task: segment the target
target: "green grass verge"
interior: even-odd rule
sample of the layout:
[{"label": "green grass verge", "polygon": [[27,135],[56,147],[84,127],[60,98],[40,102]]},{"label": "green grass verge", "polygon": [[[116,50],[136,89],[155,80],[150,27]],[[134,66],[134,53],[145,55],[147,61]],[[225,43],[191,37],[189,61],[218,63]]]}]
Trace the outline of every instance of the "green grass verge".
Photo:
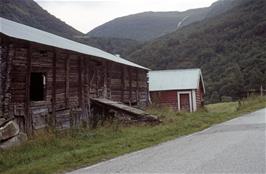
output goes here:
[{"label": "green grass verge", "polygon": [[206,109],[195,113],[177,113],[168,108],[148,108],[148,112],[159,116],[163,122],[159,125],[153,126],[140,124],[127,126],[116,123],[93,130],[79,129],[81,130],[70,130],[56,134],[48,133],[43,134],[31,140],[20,146],[4,151],[0,151],[0,173],[7,174],[15,174],[19,173],[28,174],[41,174],[58,173],[97,163],[97,162],[105,160],[130,152],[138,150],[172,139],[198,131],[202,130],[214,124],[220,123],[246,113],[266,107],[266,98],[252,98],[241,102],[240,106],[238,102],[214,104],[206,106]]}]

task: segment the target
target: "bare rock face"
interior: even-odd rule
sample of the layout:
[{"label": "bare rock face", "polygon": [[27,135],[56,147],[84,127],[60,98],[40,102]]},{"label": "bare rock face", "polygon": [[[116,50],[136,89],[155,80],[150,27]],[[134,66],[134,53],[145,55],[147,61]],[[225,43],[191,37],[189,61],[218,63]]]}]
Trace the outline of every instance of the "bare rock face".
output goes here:
[{"label": "bare rock face", "polygon": [[11,147],[19,145],[24,142],[27,141],[27,135],[23,133],[20,132],[19,134],[5,141],[0,143],[0,149],[5,150],[3,149],[7,149]]},{"label": "bare rock face", "polygon": [[19,134],[19,127],[14,121],[10,121],[7,123],[2,127],[0,127],[0,141],[3,141],[11,138],[14,137]]}]

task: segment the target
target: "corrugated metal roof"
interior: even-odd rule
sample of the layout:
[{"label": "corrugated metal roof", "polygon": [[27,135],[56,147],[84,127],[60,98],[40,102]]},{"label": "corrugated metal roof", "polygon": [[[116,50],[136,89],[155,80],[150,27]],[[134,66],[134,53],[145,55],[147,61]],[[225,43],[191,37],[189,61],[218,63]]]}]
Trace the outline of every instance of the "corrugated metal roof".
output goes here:
[{"label": "corrugated metal roof", "polygon": [[[202,77],[201,70],[199,69],[179,69],[175,70],[168,70],[150,71],[149,74],[149,90],[151,91],[155,91],[176,90],[197,89],[199,85],[200,79],[202,80],[203,88],[204,88],[203,78]],[[205,88],[204,91],[205,93]]]},{"label": "corrugated metal roof", "polygon": [[56,47],[81,53],[83,54],[95,56],[99,58],[103,58],[108,60],[126,65],[135,67],[147,70],[149,70],[149,69],[126,60],[122,58],[118,57],[106,52],[96,48],[79,43],[59,36],[31,27],[18,23],[5,19],[0,17],[0,31],[4,34],[11,37],[29,41],[42,44]]}]

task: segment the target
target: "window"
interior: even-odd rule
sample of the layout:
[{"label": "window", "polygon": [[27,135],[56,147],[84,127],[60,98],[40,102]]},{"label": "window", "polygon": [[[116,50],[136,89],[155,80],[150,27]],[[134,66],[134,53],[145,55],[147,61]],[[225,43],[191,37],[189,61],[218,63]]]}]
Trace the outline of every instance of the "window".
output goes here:
[{"label": "window", "polygon": [[30,100],[33,101],[41,101],[45,100],[45,87],[46,81],[45,74],[43,73],[31,73],[31,77],[30,90]]}]

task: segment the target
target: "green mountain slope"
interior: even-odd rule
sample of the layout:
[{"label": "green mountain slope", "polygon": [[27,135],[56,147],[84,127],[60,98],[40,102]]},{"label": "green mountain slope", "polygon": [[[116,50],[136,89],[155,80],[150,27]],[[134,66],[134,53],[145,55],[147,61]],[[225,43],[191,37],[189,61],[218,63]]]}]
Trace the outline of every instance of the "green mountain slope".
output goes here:
[{"label": "green mountain slope", "polygon": [[80,39],[80,42],[87,44],[91,46],[96,47],[113,54],[117,54],[121,56],[121,57],[125,57],[135,50],[140,48],[143,44],[137,41],[129,39],[113,38],[112,38],[92,37],[88,38],[85,37]]},{"label": "green mountain slope", "polygon": [[104,24],[94,29],[86,35],[93,37],[101,37],[108,38],[112,37],[121,38],[131,39],[139,41],[147,41],[175,31],[179,27],[184,26],[196,21],[202,20],[205,16],[207,12],[207,8],[203,8],[199,9],[189,10],[185,12],[146,12],[127,16],[118,18]]},{"label": "green mountain slope", "polygon": [[[225,12],[230,9],[237,5],[235,0],[219,0],[211,5],[210,7],[197,9],[188,10],[184,12],[146,12],[127,16],[115,19],[100,26],[88,33],[86,37],[88,39],[83,39],[87,44],[91,44],[96,47],[110,52],[114,54],[119,54],[123,57],[127,57],[133,50],[142,46],[148,41],[152,40],[175,31],[183,27],[202,20],[204,19],[213,17]],[[135,40],[135,43],[133,44],[132,40]]]},{"label": "green mountain slope", "polygon": [[0,3],[0,16],[10,20],[14,21],[46,31],[61,36],[73,39],[77,38],[75,37],[83,34],[82,33],[58,19],[54,16],[50,14],[45,10],[40,7],[37,3],[32,0],[1,0]]},{"label": "green mountain slope", "polygon": [[266,0],[238,0],[236,6],[227,12],[214,18],[209,18],[197,23],[185,27],[175,32],[160,38],[148,44],[132,53],[129,57],[130,60],[153,69],[184,68],[198,67],[202,68],[207,89],[207,101],[217,101],[223,96],[231,96],[236,99],[243,95],[243,92],[250,89],[257,89],[262,85],[266,88]]},{"label": "green mountain slope", "polygon": [[94,29],[87,34],[87,36],[92,37],[115,38],[123,38],[135,40],[142,42],[148,41],[170,33],[176,31],[176,30],[195,22],[197,22],[207,18],[213,17],[220,14],[225,12],[229,9],[233,8],[236,4],[235,5],[235,0],[219,0],[211,5],[210,7],[189,10],[182,12],[147,12],[135,14],[118,18],[110,21]]}]

